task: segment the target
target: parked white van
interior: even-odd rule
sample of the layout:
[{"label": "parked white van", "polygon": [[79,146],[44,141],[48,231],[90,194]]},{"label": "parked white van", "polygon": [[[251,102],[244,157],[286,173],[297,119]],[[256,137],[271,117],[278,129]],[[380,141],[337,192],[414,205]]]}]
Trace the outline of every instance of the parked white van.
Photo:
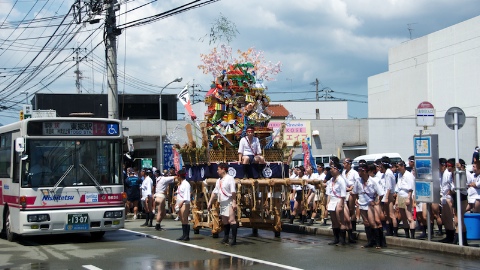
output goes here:
[{"label": "parked white van", "polygon": [[397,153],[379,153],[377,154],[371,154],[359,156],[354,159],[352,164],[354,169],[357,169],[359,164],[358,165],[359,160],[363,160],[362,159],[366,161],[368,165],[373,164],[375,160],[380,159],[384,156],[386,156],[390,158],[391,162],[397,162],[402,160],[402,157]]}]

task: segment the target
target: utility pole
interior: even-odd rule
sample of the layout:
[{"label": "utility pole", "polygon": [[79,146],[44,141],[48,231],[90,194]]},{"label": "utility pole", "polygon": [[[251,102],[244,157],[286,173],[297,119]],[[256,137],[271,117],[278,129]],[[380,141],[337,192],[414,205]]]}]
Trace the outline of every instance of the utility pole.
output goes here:
[{"label": "utility pole", "polygon": [[[315,85],[316,89],[316,101],[319,101],[320,98],[324,98],[324,100],[332,99],[333,97],[329,94],[333,92],[335,92],[329,87],[323,87],[320,91],[319,88],[320,82],[317,77],[315,81],[316,82],[311,82],[310,85]],[[323,92],[323,94],[321,97],[318,93]]]},{"label": "utility pole", "polygon": [[197,87],[201,87],[200,86],[199,84],[195,84],[195,79],[193,79],[193,83],[190,87],[192,88],[192,105],[197,103],[198,100],[196,100],[195,88]]},{"label": "utility pole", "polygon": [[[79,48],[75,48],[73,49],[76,55],[73,58],[74,61],[76,61],[76,69],[74,72],[76,75],[76,81],[75,83],[77,91],[77,94],[81,94],[82,93],[81,86],[81,79],[85,78],[81,75],[83,75],[79,68],[79,64],[81,59],[79,56],[79,52],[83,49]],[[85,51],[87,50],[85,49],[84,49]]]},{"label": "utility pole", "polygon": [[326,92],[325,93],[324,96],[325,100],[326,100],[334,98],[330,95],[331,92],[335,92],[331,89],[332,88],[326,87],[321,90]]},{"label": "utility pole", "polygon": [[116,40],[116,36],[121,35],[121,30],[117,29],[116,24],[115,11],[119,10],[118,9],[117,0],[106,0],[107,7],[105,29],[105,37],[106,35],[105,43],[106,55],[107,77],[108,105],[108,118],[115,119],[119,119],[118,104],[118,96],[117,73],[117,63]]},{"label": "utility pole", "polygon": [[195,81],[194,83],[195,79],[193,79],[193,83],[191,87],[192,87],[192,105],[195,104]]}]

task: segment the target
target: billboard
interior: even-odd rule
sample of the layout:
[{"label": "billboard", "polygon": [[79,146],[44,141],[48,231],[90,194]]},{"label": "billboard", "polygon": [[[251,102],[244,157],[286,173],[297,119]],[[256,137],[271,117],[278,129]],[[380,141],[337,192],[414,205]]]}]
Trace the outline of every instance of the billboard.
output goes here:
[{"label": "billboard", "polygon": [[[286,127],[283,135],[283,142],[287,142],[287,146],[293,146],[294,142],[298,141],[300,143],[306,138],[311,136],[311,129],[309,120],[292,120],[286,123]],[[273,134],[276,134],[275,141],[280,141],[280,132],[277,131],[281,128],[281,126],[284,121],[273,121],[271,120],[267,126],[273,129]]]}]

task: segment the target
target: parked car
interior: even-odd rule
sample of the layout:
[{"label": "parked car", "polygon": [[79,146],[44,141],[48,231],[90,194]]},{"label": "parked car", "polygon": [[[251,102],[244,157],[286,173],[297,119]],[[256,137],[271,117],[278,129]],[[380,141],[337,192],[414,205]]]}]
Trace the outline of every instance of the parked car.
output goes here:
[{"label": "parked car", "polygon": [[385,156],[389,157],[392,162],[397,162],[402,160],[402,157],[397,153],[380,153],[376,154],[371,154],[359,156],[354,159],[352,164],[354,169],[357,170],[359,165],[358,162],[363,159],[364,160],[366,161],[368,165],[373,164],[375,160],[380,159],[384,156]]}]

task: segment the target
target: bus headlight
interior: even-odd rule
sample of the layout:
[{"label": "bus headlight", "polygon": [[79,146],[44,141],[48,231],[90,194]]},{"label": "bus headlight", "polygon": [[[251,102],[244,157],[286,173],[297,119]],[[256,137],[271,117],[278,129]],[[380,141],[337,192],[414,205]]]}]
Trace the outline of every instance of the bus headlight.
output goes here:
[{"label": "bus headlight", "polygon": [[39,222],[50,221],[50,219],[49,214],[36,214],[32,215],[27,215],[27,218],[28,222]]},{"label": "bus headlight", "polygon": [[104,214],[104,218],[121,218],[123,215],[123,211],[106,211]]}]

